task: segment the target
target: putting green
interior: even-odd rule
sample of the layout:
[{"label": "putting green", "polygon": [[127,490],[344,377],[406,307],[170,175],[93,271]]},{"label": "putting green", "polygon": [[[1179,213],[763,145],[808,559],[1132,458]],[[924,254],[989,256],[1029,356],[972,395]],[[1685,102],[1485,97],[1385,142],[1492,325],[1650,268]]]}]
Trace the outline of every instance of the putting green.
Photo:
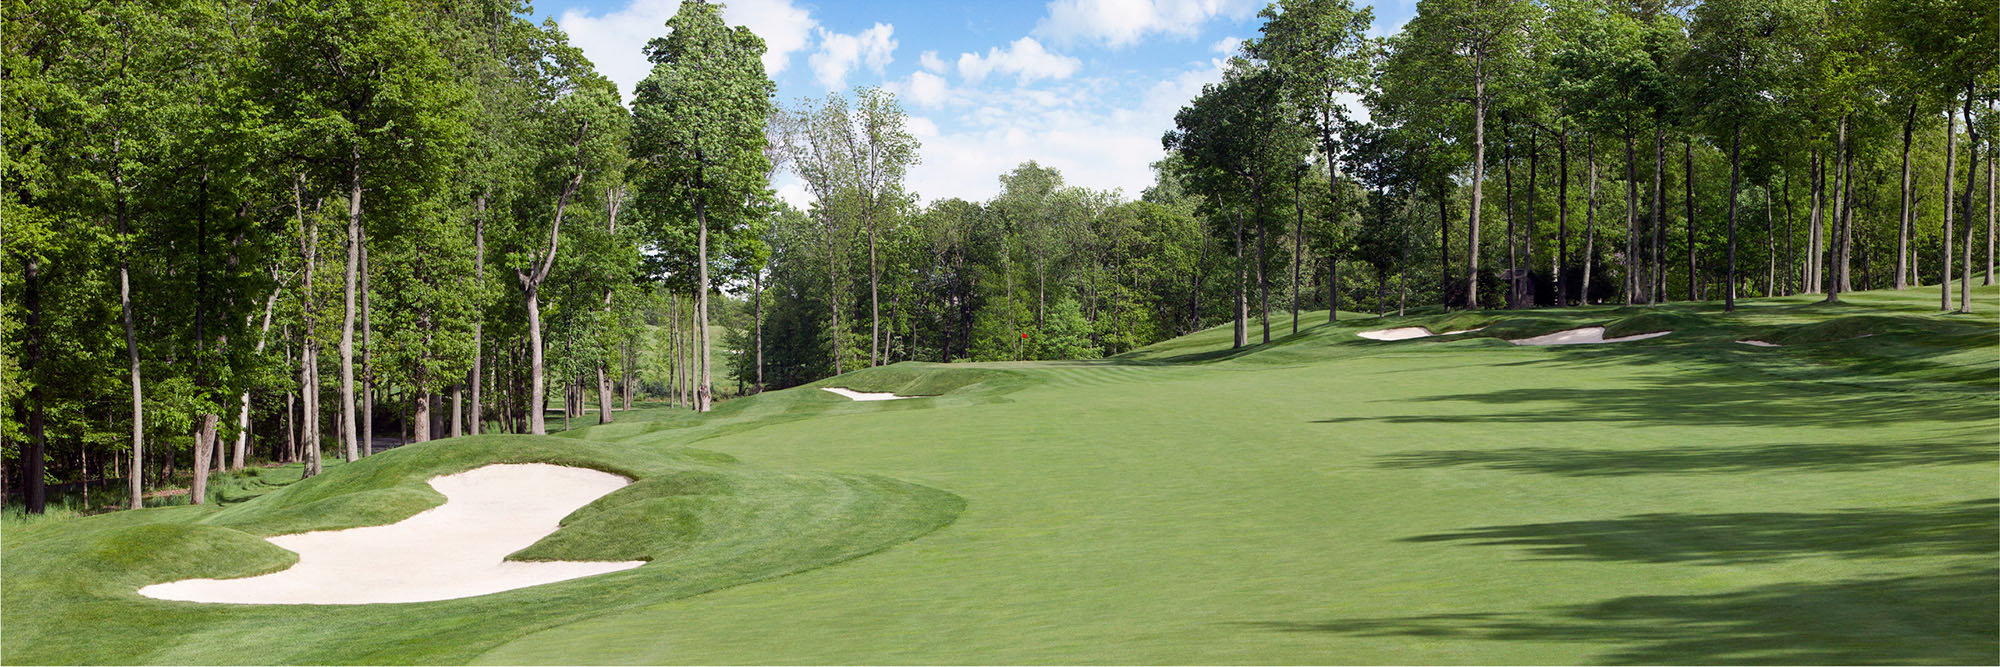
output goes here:
[{"label": "putting green", "polygon": [[[659,410],[550,438],[486,438],[409,448],[410,454],[465,451],[467,459],[400,469],[396,451],[225,509],[156,510],[33,525],[5,534],[4,662],[1011,663],[1992,663],[2000,658],[2000,543],[1997,288],[1982,288],[1976,315],[1933,315],[1935,291],[1856,293],[1834,308],[1804,298],[1749,301],[1733,316],[1707,304],[1374,318],[1305,315],[1301,333],[1233,352],[1224,326],[1103,362],[900,364],[723,405],[709,417]],[[729,544],[679,559],[688,532],[671,511],[586,509],[530,555],[552,559],[656,557],[638,570],[460,601],[332,609],[232,608],[151,601],[129,594],[139,581],[283,567],[254,535],[394,520],[422,506],[403,489],[421,474],[495,455],[591,466],[647,479],[696,474],[730,498]],[[1612,337],[1673,329],[1671,336],[1619,344],[1519,348],[1503,340],[1599,325]],[[1481,332],[1403,341],[1360,340],[1354,332],[1404,326]],[[859,403],[816,389],[820,385],[936,398]]]}]

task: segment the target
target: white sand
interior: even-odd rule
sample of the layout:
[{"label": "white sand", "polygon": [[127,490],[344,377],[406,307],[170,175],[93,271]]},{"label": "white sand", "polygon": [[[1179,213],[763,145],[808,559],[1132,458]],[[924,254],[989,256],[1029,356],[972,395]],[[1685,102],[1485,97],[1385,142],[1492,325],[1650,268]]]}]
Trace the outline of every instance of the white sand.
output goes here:
[{"label": "white sand", "polygon": [[1465,330],[1438,333],[1434,334],[1424,327],[1401,327],[1388,329],[1359,332],[1355,335],[1360,337],[1373,340],[1390,341],[1405,340],[1425,337],[1454,335],[1479,331],[1485,327]]},{"label": "white sand", "polygon": [[857,401],[880,401],[917,398],[917,396],[904,396],[886,392],[860,392],[844,388],[832,387],[822,387],[823,390]]},{"label": "white sand", "polygon": [[1587,327],[1557,332],[1525,339],[1512,339],[1508,342],[1518,345],[1540,346],[1629,342],[1667,336],[1671,331],[1654,332],[1622,337],[1604,338],[1605,327]]},{"label": "white sand", "polygon": [[559,520],[578,508],[631,482],[622,476],[590,469],[544,464],[499,464],[430,479],[431,486],[446,496],[447,503],[394,524],[270,537],[267,541],[299,554],[298,562],[287,570],[259,576],[226,580],[194,579],[147,586],[137,592],[151,598],[200,602],[277,604],[345,604],[415,602],[464,598],[640,567],[645,562],[509,562],[502,559],[557,530]]},{"label": "white sand", "polygon": [[1781,347],[1777,344],[1759,340],[1738,340],[1734,342],[1742,344],[1760,347],[1771,347],[1769,348]]}]

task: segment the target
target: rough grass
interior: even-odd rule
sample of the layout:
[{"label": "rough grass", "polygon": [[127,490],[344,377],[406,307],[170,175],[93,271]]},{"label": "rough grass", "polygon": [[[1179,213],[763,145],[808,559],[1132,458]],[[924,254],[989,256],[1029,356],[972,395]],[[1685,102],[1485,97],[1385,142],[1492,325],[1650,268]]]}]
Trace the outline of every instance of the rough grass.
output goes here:
[{"label": "rough grass", "polygon": [[[1734,315],[1711,303],[1364,317],[1272,319],[1273,342],[1230,350],[1227,325],[1102,361],[888,366],[820,384],[936,397],[860,404],[809,387],[727,402],[705,417],[667,409],[618,413],[618,422],[544,438],[483,437],[411,447],[226,508],[171,508],[58,520],[3,534],[4,662],[878,663],[1215,663],[1994,664],[2000,657],[2000,502],[1994,470],[2000,467],[2000,289],[1981,287],[1974,315],[1936,314],[1934,290],[1854,293],[1832,307],[1809,297],[1743,301]],[[129,591],[152,580],[261,571],[283,566],[250,535],[403,516],[426,507],[425,476],[512,457],[598,467],[641,480],[570,515],[559,532],[513,557],[650,559],[638,570],[465,600],[346,608],[240,607],[147,601]],[[1674,335],[1634,343],[1520,348],[1496,339],[1605,325],[1613,336],[1672,328]],[[1405,325],[1455,331],[1485,325],[1479,333],[1395,342],[1362,340],[1354,332]],[[405,494],[361,506],[359,493]],[[1785,345],[1762,349],[1733,342],[1752,337]]]}]

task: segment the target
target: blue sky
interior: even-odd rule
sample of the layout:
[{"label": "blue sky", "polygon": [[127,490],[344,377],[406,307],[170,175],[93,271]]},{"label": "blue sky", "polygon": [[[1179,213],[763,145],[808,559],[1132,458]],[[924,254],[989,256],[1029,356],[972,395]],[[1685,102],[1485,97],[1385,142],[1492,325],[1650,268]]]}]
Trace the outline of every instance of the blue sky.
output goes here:
[{"label": "blue sky", "polygon": [[[998,193],[998,175],[1029,159],[1060,169],[1068,183],[1098,189],[1119,189],[1131,199],[1152,180],[1148,165],[1161,157],[1160,136],[1172,126],[1173,114],[1206,84],[1219,80],[1221,64],[1238,39],[1255,35],[1263,0],[1062,0],[1026,2],[735,0],[725,4],[725,19],[762,35],[771,51],[764,58],[783,105],[861,86],[883,86],[895,93],[911,118],[910,128],[922,143],[922,164],[911,170],[907,183],[925,202],[955,196],[979,202]],[[539,15],[555,18],[595,64],[629,94],[648,69],[638,49],[649,39],[660,34],[680,0],[545,0],[535,6]],[[1383,0],[1376,5],[1376,33],[1396,30],[1414,13],[1414,0]],[[782,176],[775,185],[783,198],[803,206],[807,196],[793,179]]]}]

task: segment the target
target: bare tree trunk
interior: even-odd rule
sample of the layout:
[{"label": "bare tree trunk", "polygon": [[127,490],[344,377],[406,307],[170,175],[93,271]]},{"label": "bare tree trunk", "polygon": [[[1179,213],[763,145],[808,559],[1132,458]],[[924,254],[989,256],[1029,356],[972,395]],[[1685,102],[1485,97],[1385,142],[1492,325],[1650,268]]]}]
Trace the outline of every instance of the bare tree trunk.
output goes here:
[{"label": "bare tree trunk", "polygon": [[1835,172],[1832,190],[1832,215],[1833,225],[1832,234],[1826,240],[1828,247],[1827,255],[1833,260],[1833,266],[1827,268],[1827,274],[1822,278],[1825,282],[1826,302],[1838,303],[1841,286],[1838,273],[1840,265],[1839,233],[1844,205],[1846,180],[1851,176],[1846,168],[1847,141],[1846,130],[1847,119],[1844,115],[1839,121],[1836,142],[1836,154],[1832,160]]},{"label": "bare tree trunk", "polygon": [[1267,247],[1267,235],[1266,225],[1260,224],[1257,229],[1257,239],[1258,243],[1256,277],[1258,283],[1260,296],[1260,317],[1262,333],[1262,343],[1266,344],[1270,343],[1269,302],[1269,283],[1265,275],[1265,263]]},{"label": "bare tree trunk", "polygon": [[417,390],[412,406],[414,410],[412,422],[412,437],[409,441],[418,443],[429,442],[433,431],[432,426],[432,393],[427,390]]},{"label": "bare tree trunk", "polygon": [[1951,203],[1955,178],[1957,135],[1955,122],[1956,118],[1947,112],[1947,148],[1945,176],[1943,182],[1944,198],[1943,230],[1940,240],[1942,245],[1940,272],[1940,311],[1949,311],[1953,260],[1952,256],[1954,213]]},{"label": "bare tree trunk", "polygon": [[1234,224],[1236,270],[1235,297],[1235,320],[1233,332],[1233,348],[1240,348],[1247,345],[1247,297],[1245,293],[1246,273],[1247,268],[1244,264],[1242,215],[1239,207],[1233,214]]},{"label": "bare tree trunk", "polygon": [[1569,262],[1567,227],[1568,211],[1567,189],[1569,182],[1568,170],[1569,162],[1568,143],[1571,137],[1566,134],[1560,138],[1559,144],[1558,231],[1558,250],[1552,275],[1555,281],[1556,307],[1565,307],[1569,306],[1567,289],[1563,274]]},{"label": "bare tree trunk", "polygon": [[[246,389],[240,396],[240,404],[237,422],[237,433],[233,449],[231,468],[240,470],[245,467],[245,458],[249,432],[250,418],[250,391]],[[265,350],[269,331],[271,327],[274,307],[282,286],[278,284],[273,286],[272,292],[267,298],[258,339],[255,349],[256,355],[261,357]],[[277,276],[274,268],[273,273],[274,282]]]},{"label": "bare tree trunk", "polygon": [[[1970,313],[1970,292],[1972,273],[1974,226],[1972,220],[1973,208],[1973,195],[1979,152],[1979,141],[1978,126],[1972,121],[1972,110],[1974,89],[1972,84],[1968,82],[1962,109],[1967,129],[1967,180],[1962,198],[1964,235],[1962,243],[1962,269],[1958,313]],[[1945,206],[1951,206],[1948,200]]]},{"label": "bare tree trunk", "polygon": [[1901,169],[1901,212],[1898,233],[1894,287],[1899,290],[1907,288],[1909,280],[1909,245],[1913,220],[1913,183],[1910,157],[1914,122],[1917,110],[1917,103],[1913,100],[1908,107],[1902,134]]},{"label": "bare tree trunk", "polygon": [[[1299,320],[1300,284],[1300,274],[1303,257],[1302,232],[1303,210],[1300,206],[1303,170],[1295,178],[1294,195],[1295,223],[1293,242],[1291,309],[1292,333],[1297,334]],[[1329,301],[1329,312],[1336,310]]]},{"label": "bare tree trunk", "polygon": [[1594,267],[1594,219],[1599,207],[1598,187],[1599,183],[1599,173],[1595,159],[1594,134],[1586,140],[1588,180],[1588,199],[1586,209],[1585,245],[1579,299],[1579,305],[1589,305],[1591,278]]},{"label": "bare tree trunk", "polygon": [[[484,376],[483,316],[476,311],[473,320],[473,356],[470,377],[470,420],[468,424],[469,435],[481,435],[484,409],[482,380]],[[486,219],[487,195],[481,194],[475,202],[475,272],[474,279],[476,283],[484,281],[484,231]]]},{"label": "bare tree trunk", "polygon": [[1824,250],[1824,207],[1826,192],[1826,181],[1825,162],[1819,150],[1816,146],[1812,151],[1810,164],[1809,185],[1810,189],[1809,202],[1807,253],[1804,264],[1802,280],[1806,294],[1819,293],[1823,287],[1820,273]]},{"label": "bare tree trunk", "polygon": [[218,416],[212,413],[201,415],[194,445],[194,457],[193,476],[189,496],[189,504],[194,505],[204,504],[206,498],[210,459],[214,449],[217,433]]},{"label": "bare tree trunk", "polygon": [[1639,285],[1637,271],[1638,265],[1636,260],[1638,252],[1635,146],[1635,137],[1628,131],[1625,137],[1626,195],[1626,232],[1624,260],[1625,268],[1623,280],[1624,291],[1623,304],[1629,306],[1635,302],[1635,292]]},{"label": "bare tree trunk", "polygon": [[1776,284],[1776,261],[1777,257],[1775,241],[1775,219],[1770,190],[1767,183],[1763,188],[1766,196],[1767,231],[1766,236],[1767,244],[1767,276],[1764,294],[1765,297],[1775,296]]},{"label": "bare tree trunk", "polygon": [[[695,208],[698,230],[698,261],[695,306],[696,310],[694,326],[698,341],[696,365],[699,369],[699,383],[696,389],[696,412],[707,412],[711,410],[712,394],[712,377],[708,362],[710,341],[707,334],[709,281],[708,274],[708,235],[705,204],[697,198]],[[872,237],[871,239],[871,267],[873,260]]]},{"label": "bare tree trunk", "polygon": [[1488,103],[1485,91],[1485,81],[1483,53],[1474,53],[1474,128],[1473,167],[1469,213],[1467,299],[1467,308],[1479,309],[1478,293],[1481,208],[1483,201],[1483,182],[1485,175],[1485,119]]},{"label": "bare tree trunk", "polygon": [[362,339],[361,352],[362,356],[361,421],[361,455],[366,456],[374,454],[373,433],[377,378],[374,373],[376,356],[372,343],[372,289],[371,282],[372,268],[365,229],[361,251],[362,266],[360,278],[361,292],[360,296]]},{"label": "bare tree trunk", "polygon": [[[755,349],[755,391],[762,394],[765,386],[764,379],[763,340],[761,322],[761,298],[762,288],[761,277],[762,269],[753,272],[753,314]],[[630,399],[629,378],[626,394],[626,408],[630,410]]]},{"label": "bare tree trunk", "polygon": [[[1664,122],[1655,122],[1655,167],[1653,176],[1652,211],[1651,225],[1652,229],[1651,256],[1648,272],[1648,285],[1645,291],[1648,303],[1658,303],[1666,301],[1665,287],[1664,252],[1665,235],[1664,218],[1664,174],[1666,163]],[[1689,251],[1694,252],[1691,245]]]},{"label": "bare tree trunk", "polygon": [[1517,277],[1520,285],[1516,304],[1524,308],[1534,308],[1533,298],[1528,292],[1533,283],[1526,274],[1532,271],[1534,264],[1534,252],[1539,163],[1539,148],[1536,135],[1531,134],[1529,145],[1529,175],[1527,205],[1524,219],[1522,261],[1521,266],[1528,268]]},{"label": "bare tree trunk", "polygon": [[1511,309],[1518,308],[1519,280],[1515,273],[1519,266],[1518,245],[1516,238],[1516,221],[1512,181],[1513,161],[1511,154],[1512,143],[1511,132],[1505,131],[1511,125],[1503,123],[1503,204],[1506,226],[1504,235],[1507,247],[1508,261],[1507,271],[1508,291],[1506,298],[1506,306]]},{"label": "bare tree trunk", "polygon": [[[2000,209],[1996,209],[1995,194],[1998,189],[1995,184],[2000,184],[1996,179],[1996,163],[2000,163],[2000,151],[1996,151],[1988,157],[1988,226],[1986,238],[1986,267],[1983,285],[1992,285],[1994,281],[1995,267],[1995,244],[1996,222],[2000,222],[2000,216],[1996,216]],[[1995,143],[1989,137],[1989,145]],[[1994,105],[1989,104],[1989,109]]]},{"label": "bare tree trunk", "polygon": [[1696,278],[1698,267],[1695,239],[1695,201],[1693,197],[1695,177],[1691,138],[1684,138],[1684,194],[1686,213],[1686,225],[1688,254],[1688,301],[1698,301],[1697,295]]},{"label": "bare tree trunk", "polygon": [[46,450],[45,421],[47,409],[40,373],[43,339],[41,298],[41,259],[32,257],[24,263],[23,299],[24,329],[18,377],[30,382],[24,402],[27,441],[21,453],[24,503],[28,514],[44,514],[46,505],[45,468]]},{"label": "bare tree trunk", "polygon": [[597,389],[600,424],[613,422],[611,393],[612,393],[611,381],[603,362],[596,365]]},{"label": "bare tree trunk", "polygon": [[464,419],[463,387],[462,383],[453,383],[450,393],[451,407],[451,420],[449,428],[449,437],[454,438],[462,437],[464,433],[463,427]]},{"label": "bare tree trunk", "polygon": [[341,439],[346,460],[351,462],[359,459],[354,368],[354,339],[357,304],[357,279],[361,264],[361,250],[363,242],[361,235],[361,204],[362,198],[359,149],[355,147],[350,164],[349,185],[350,197],[347,236],[347,261],[345,267],[344,312],[339,352],[341,372],[340,399]]},{"label": "bare tree trunk", "polygon": [[[129,272],[129,249],[123,249],[120,254],[119,277],[121,316],[127,354],[132,421],[131,428],[131,471],[128,475],[129,507],[134,510],[143,507],[143,481],[144,401],[140,359],[136,341]],[[129,233],[127,201],[121,194],[118,205],[119,232],[121,236]],[[122,191],[122,176],[118,185]]]}]

